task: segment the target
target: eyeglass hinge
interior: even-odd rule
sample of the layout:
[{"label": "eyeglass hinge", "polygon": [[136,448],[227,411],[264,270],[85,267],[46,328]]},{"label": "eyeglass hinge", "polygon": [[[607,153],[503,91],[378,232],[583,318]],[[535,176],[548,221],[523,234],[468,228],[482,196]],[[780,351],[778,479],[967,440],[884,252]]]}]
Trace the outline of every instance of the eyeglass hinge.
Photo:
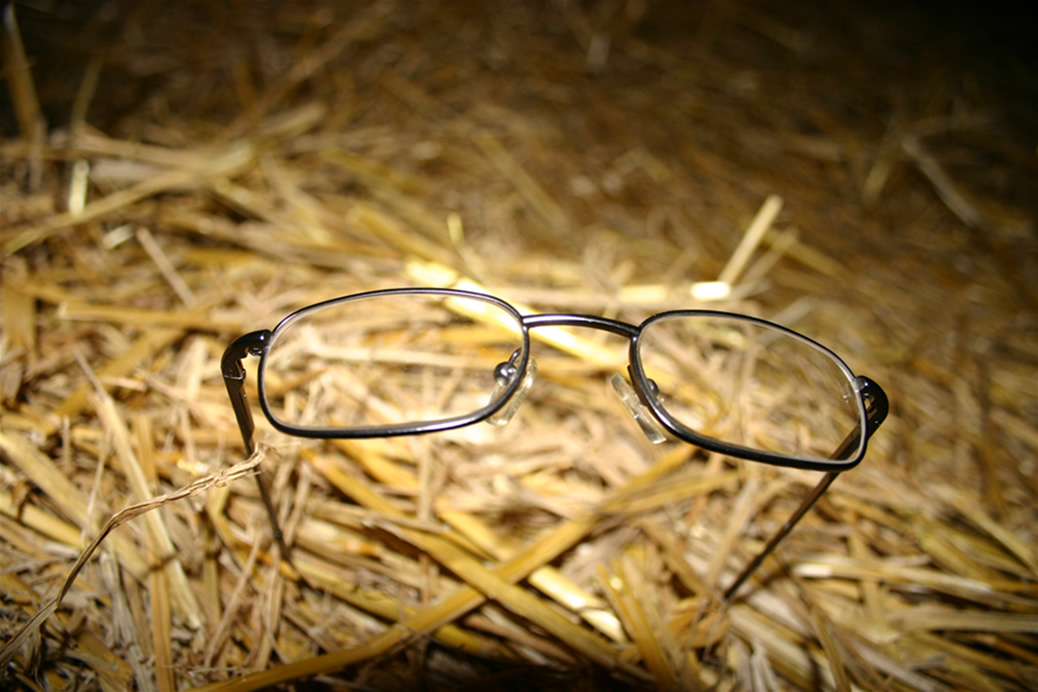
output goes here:
[{"label": "eyeglass hinge", "polygon": [[271,333],[269,330],[260,330],[243,335],[230,344],[225,351],[221,361],[221,370],[224,377],[241,380],[245,379],[245,370],[241,362],[247,355],[262,356],[266,349],[266,343]]}]

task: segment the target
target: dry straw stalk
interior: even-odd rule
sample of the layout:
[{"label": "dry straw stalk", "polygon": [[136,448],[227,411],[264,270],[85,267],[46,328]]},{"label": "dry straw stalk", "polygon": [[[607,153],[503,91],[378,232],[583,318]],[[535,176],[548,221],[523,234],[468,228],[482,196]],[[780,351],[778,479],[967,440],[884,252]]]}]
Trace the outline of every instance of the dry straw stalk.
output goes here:
[{"label": "dry straw stalk", "polygon": [[[37,68],[5,13],[5,66],[19,133],[0,142],[0,236],[3,310],[0,339],[0,685],[15,688],[244,690],[324,683],[374,689],[540,686],[556,689],[1029,689],[1038,675],[1038,473],[1038,352],[1036,348],[1032,210],[998,181],[1035,180],[1030,163],[998,137],[999,113],[931,118],[933,103],[971,110],[969,95],[908,84],[893,98],[858,68],[888,55],[847,56],[786,11],[742,2],[703,11],[632,2],[519,4],[487,14],[469,6],[284,2],[232,16],[207,6],[194,15],[146,1],[112,25],[121,43],[84,29],[82,40],[108,47],[74,69],[69,127],[43,128]],[[221,353],[234,338],[320,300],[390,286],[454,287],[498,294],[524,311],[593,313],[633,322],[672,308],[714,308],[767,317],[819,339],[887,388],[894,406],[863,464],[840,479],[731,604],[719,595],[816,482],[814,474],[747,463],[679,444],[650,445],[605,384],[626,366],[626,345],[610,336],[564,329],[537,330],[538,380],[507,427],[476,426],[425,438],[302,442],[274,432],[255,408],[260,453],[247,460],[220,373]],[[263,469],[292,554],[280,556],[252,480]],[[312,371],[273,384],[276,397],[314,387],[336,361],[316,352]],[[449,338],[479,350],[494,324],[474,312]],[[256,404],[256,358],[245,359],[247,396]],[[840,22],[831,35],[850,46],[860,30]],[[400,350],[382,357],[402,367],[419,361]],[[764,435],[782,431],[764,418],[751,423]],[[678,40],[668,26],[697,27]]]}]

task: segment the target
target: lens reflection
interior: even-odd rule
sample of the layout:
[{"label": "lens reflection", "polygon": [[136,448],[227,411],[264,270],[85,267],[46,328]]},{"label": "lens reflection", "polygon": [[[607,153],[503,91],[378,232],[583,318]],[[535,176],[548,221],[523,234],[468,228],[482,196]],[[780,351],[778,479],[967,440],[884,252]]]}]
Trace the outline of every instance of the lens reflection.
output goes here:
[{"label": "lens reflection", "polygon": [[[674,420],[698,435],[756,450],[815,460],[829,459],[851,434],[860,436],[861,408],[852,377],[831,353],[792,333],[758,321],[706,313],[670,313],[648,322],[639,338],[638,355],[647,377],[659,388],[658,402]],[[859,446],[853,443],[847,453],[854,454]]]}]

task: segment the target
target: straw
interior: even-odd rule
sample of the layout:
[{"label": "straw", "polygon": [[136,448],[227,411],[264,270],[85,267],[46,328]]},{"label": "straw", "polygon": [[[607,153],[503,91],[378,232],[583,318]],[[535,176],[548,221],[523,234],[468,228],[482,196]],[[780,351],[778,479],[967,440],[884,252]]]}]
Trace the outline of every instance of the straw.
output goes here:
[{"label": "straw", "polygon": [[40,159],[46,127],[34,80],[31,73],[31,63],[26,53],[13,3],[8,3],[2,9],[0,42],[5,70],[18,125],[24,141],[32,147],[31,157],[33,170],[30,180],[32,189],[39,188],[42,169]]},{"label": "straw", "polygon": [[[515,3],[487,12],[472,4],[288,2],[226,12],[216,5],[191,13],[148,2],[96,17],[73,3],[4,7],[4,65],[13,107],[0,149],[0,417],[1,686],[124,689],[289,689],[315,684],[361,689],[530,687],[720,689],[1030,689],[1038,665],[1035,459],[1038,443],[1033,267],[1035,156],[1018,124],[1034,120],[1003,84],[1024,71],[958,53],[993,34],[1015,55],[1014,32],[980,31],[964,44],[947,18],[902,7],[896,21],[867,9],[857,23],[820,4],[806,23],[785,9],[737,2],[698,10],[679,3]],[[672,441],[652,446],[608,384],[628,367],[625,338],[576,328],[531,330],[538,372],[507,424],[377,440],[298,439],[275,430],[259,405],[258,357],[242,359],[260,455],[243,461],[242,438],[224,386],[221,354],[239,334],[273,329],[286,314],[322,300],[389,287],[449,287],[492,294],[528,313],[596,314],[636,325],[659,311],[710,308],[776,320],[823,344],[886,389],[893,407],[859,466],[841,476],[729,603],[721,592],[816,483],[816,474],[740,460]],[[487,334],[516,336],[498,311],[447,300],[434,329],[370,328],[379,315],[317,334],[298,362],[264,373],[268,405],[344,425],[365,409],[386,415],[490,400],[469,386],[503,360]],[[810,438],[830,421],[823,397],[789,421],[789,399],[812,380],[796,375],[765,392],[772,407],[746,423],[751,439]],[[681,343],[707,383],[732,387],[722,402],[738,406],[740,382],[718,374],[732,354]],[[252,475],[261,459],[289,551],[279,553]],[[900,27],[926,24],[933,32],[908,39]],[[472,357],[435,351],[436,337]],[[925,56],[941,55],[948,70],[933,72]]]},{"label": "straw", "polygon": [[775,195],[771,195],[765,201],[750,225],[745,232],[736,249],[720,274],[717,281],[730,286],[734,285],[744,270],[751,256],[771,226],[783,206],[783,200]]}]

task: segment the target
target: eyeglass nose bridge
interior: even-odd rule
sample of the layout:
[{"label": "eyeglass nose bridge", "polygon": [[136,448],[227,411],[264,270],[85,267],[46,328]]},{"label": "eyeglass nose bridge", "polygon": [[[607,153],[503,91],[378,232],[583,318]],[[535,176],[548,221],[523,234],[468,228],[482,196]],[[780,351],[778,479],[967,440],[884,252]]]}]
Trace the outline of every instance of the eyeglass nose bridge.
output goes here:
[{"label": "eyeglass nose bridge", "polygon": [[[625,322],[599,316],[561,313],[553,314],[525,315],[522,323],[527,329],[563,327],[576,327],[600,330],[634,340],[640,328]],[[664,429],[648,408],[644,405],[628,380],[620,373],[615,373],[611,381],[614,390],[627,410],[649,440],[654,444],[659,444],[667,440]],[[509,422],[525,398],[535,377],[537,368],[535,359],[530,355],[523,381],[505,404],[485,421],[496,426],[503,426]],[[493,372],[497,384],[490,398],[491,404],[498,399],[504,389],[513,385],[522,352],[520,348],[514,352],[508,361],[498,364]],[[655,383],[648,379],[651,396],[657,393]]]}]

